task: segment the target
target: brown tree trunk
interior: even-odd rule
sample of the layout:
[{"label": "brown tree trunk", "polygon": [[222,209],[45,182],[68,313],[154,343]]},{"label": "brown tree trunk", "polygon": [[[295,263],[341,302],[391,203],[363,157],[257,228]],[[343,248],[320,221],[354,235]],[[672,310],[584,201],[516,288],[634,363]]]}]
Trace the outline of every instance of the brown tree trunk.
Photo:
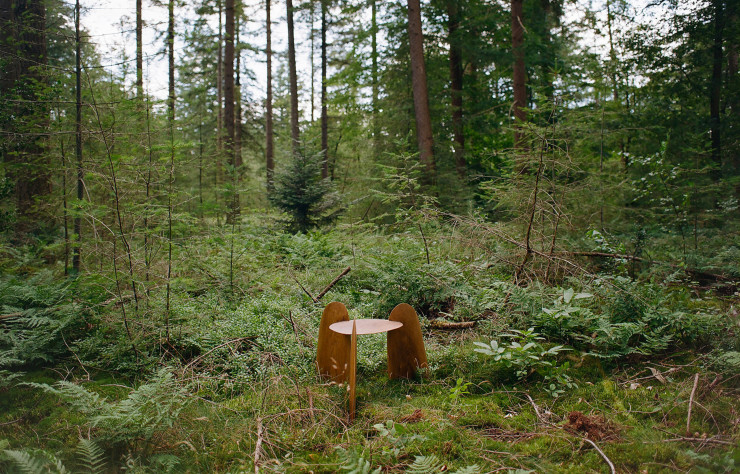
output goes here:
[{"label": "brown tree trunk", "polygon": [[296,63],[295,42],[294,37],[293,4],[292,0],[286,0],[287,10],[288,42],[290,95],[291,123],[291,138],[293,155],[297,156],[299,152],[299,142],[300,138],[299,125],[298,91],[297,80]]},{"label": "brown tree trunk", "polygon": [[224,121],[226,129],[224,148],[231,178],[232,189],[228,196],[227,204],[229,211],[226,222],[232,225],[239,214],[237,191],[233,186],[235,185],[236,169],[236,164],[234,144],[235,134],[235,116],[234,107],[235,103],[234,86],[234,57],[235,11],[234,0],[225,0],[225,37],[224,60]]},{"label": "brown tree trunk", "polygon": [[143,42],[142,37],[143,31],[142,4],[142,0],[136,0],[136,81],[137,97],[141,100],[144,94],[143,85]]},{"label": "brown tree trunk", "polygon": [[723,60],[722,53],[724,21],[724,16],[723,0],[713,0],[714,12],[714,23],[713,62],[712,75],[710,89],[710,119],[711,153],[712,159],[716,167],[713,176],[718,182],[722,174],[721,135],[720,129],[721,125],[720,118],[720,105],[722,78],[722,64]]},{"label": "brown tree trunk", "polygon": [[457,171],[460,177],[464,177],[466,173],[466,163],[464,153],[463,104],[462,95],[463,83],[462,50],[457,32],[459,28],[460,16],[459,8],[456,0],[447,0],[448,22],[449,60],[451,92],[452,118],[453,138],[454,158]]},{"label": "brown tree trunk", "polygon": [[433,151],[433,139],[429,106],[427,82],[423,49],[423,39],[420,6],[419,0],[407,0],[408,12],[408,29],[410,49],[410,55],[412,74],[412,88],[416,125],[416,131],[420,162],[424,165],[428,174],[427,178],[433,181],[436,167]]},{"label": "brown tree trunk", "polygon": [[[80,0],[76,0],[75,9],[75,42],[76,52],[75,57],[76,67],[75,71],[76,87],[76,113],[75,117],[76,131],[76,146],[75,146],[77,166],[77,196],[78,206],[83,201],[84,176],[82,146],[82,134],[81,123],[82,113],[81,90],[81,54],[80,21]],[[74,240],[72,270],[74,274],[79,274],[81,265],[81,218],[78,211],[75,215],[73,224]]]},{"label": "brown tree trunk", "polygon": [[[222,0],[218,0],[218,40],[217,63],[217,107],[218,111],[217,116],[217,151],[220,153],[223,149],[223,77],[224,73],[223,68],[223,26],[222,22],[223,8]],[[220,158],[219,160],[219,169],[220,167]]]},{"label": "brown tree trunk", "polygon": [[377,0],[371,0],[371,50],[372,62],[371,71],[372,93],[372,113],[373,141],[373,152],[376,160],[380,152],[380,126],[378,114],[379,100],[378,65],[378,60],[377,37],[378,33],[377,16]]},{"label": "brown tree trunk", "polygon": [[328,161],[328,126],[327,103],[327,43],[326,39],[327,27],[327,0],[321,0],[321,139],[322,161],[322,178],[326,179],[329,175]]},{"label": "brown tree trunk", "polygon": [[271,12],[270,8],[271,0],[266,0],[266,48],[267,78],[265,131],[266,135],[266,174],[268,195],[272,190],[273,186],[274,166],[274,149],[273,126],[273,111],[272,72],[271,28]]},{"label": "brown tree trunk", "polygon": [[526,112],[525,110],[527,99],[526,85],[525,52],[523,44],[524,33],[523,20],[523,0],[511,0],[512,20],[512,47],[514,59],[513,72],[513,90],[514,98],[513,111],[516,123],[514,140],[516,149],[524,148],[524,137],[521,129],[522,125],[526,120]]}]

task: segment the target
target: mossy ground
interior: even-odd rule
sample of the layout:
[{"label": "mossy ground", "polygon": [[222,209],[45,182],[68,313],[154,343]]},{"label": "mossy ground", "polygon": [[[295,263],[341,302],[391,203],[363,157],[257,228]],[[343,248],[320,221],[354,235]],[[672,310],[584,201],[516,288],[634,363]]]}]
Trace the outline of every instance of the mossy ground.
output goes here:
[{"label": "mossy ground", "polygon": [[[740,468],[740,389],[736,373],[712,369],[713,351],[737,349],[737,315],[730,312],[737,300],[673,289],[677,307],[715,315],[714,323],[732,328],[710,346],[673,348],[653,355],[600,359],[576,349],[558,357],[571,363],[570,375],[577,386],[555,398],[545,392],[536,373],[521,380],[475,351],[473,341],[489,341],[512,328],[526,328],[528,308],[546,305],[558,291],[537,285],[520,293],[495,286],[510,277],[491,266],[489,257],[451,239],[448,230],[427,231],[433,263],[426,264],[424,247],[414,234],[391,235],[345,229],[326,235],[271,235],[256,224],[239,231],[234,283],[230,283],[227,256],[230,234],[182,245],[169,322],[169,348],[161,349],[164,336],[161,302],[152,299],[146,326],[141,315],[139,327],[155,327],[135,340],[144,362],[131,356],[116,307],[105,309],[88,337],[74,343],[74,355],[27,374],[0,392],[0,448],[54,453],[69,466],[75,466],[75,447],[80,438],[97,438],[101,429],[56,396],[21,382],[74,381],[110,400],[124,399],[133,387],[145,382],[156,366],[169,365],[190,396],[171,426],[162,426],[153,437],[100,445],[106,451],[110,471],[234,472],[255,471],[255,461],[263,472],[337,472],[354,455],[387,472],[403,472],[419,456],[435,455],[450,471],[477,464],[481,471],[608,472],[607,462],[581,433],[565,428],[570,414],[576,411],[601,423],[608,436],[593,440],[619,472],[733,472]],[[347,421],[346,388],[318,381],[312,364],[322,304],[313,304],[296,284],[294,278],[315,294],[348,264],[353,270],[324,299],[345,302],[353,316],[379,317],[396,303],[408,300],[419,309],[431,368],[412,381],[388,381],[385,372],[385,337],[363,336],[359,342],[358,411],[353,423]],[[451,320],[478,320],[472,329],[447,331],[434,329],[428,321],[441,316]],[[688,436],[685,427],[695,373],[699,375]],[[390,421],[404,429],[385,435],[374,426]],[[453,395],[458,378],[471,383],[465,394]],[[596,298],[592,311],[608,303]],[[0,468],[13,469],[7,461]]]}]

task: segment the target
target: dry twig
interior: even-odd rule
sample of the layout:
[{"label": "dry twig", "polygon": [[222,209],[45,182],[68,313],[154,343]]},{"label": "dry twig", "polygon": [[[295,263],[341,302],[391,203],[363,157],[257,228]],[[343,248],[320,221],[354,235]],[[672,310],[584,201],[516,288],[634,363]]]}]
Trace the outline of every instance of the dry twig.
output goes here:
[{"label": "dry twig", "polygon": [[697,388],[699,377],[699,373],[695,374],[693,386],[690,396],[687,418],[686,427],[686,437],[690,436],[690,424],[692,412],[692,408],[695,394]]},{"label": "dry twig", "polygon": [[596,443],[591,440],[587,438],[582,439],[592,445],[605,461],[608,465],[612,474],[616,473],[615,467],[611,460],[607,457],[605,453],[600,449]]}]

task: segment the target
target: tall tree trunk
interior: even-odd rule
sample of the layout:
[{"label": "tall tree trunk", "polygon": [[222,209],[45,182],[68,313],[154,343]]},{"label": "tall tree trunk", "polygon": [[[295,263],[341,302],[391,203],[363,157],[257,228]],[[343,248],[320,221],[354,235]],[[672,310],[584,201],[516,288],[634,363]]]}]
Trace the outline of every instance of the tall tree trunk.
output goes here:
[{"label": "tall tree trunk", "polygon": [[298,91],[297,80],[296,63],[295,42],[294,37],[293,4],[292,0],[286,0],[287,8],[288,40],[289,70],[291,122],[291,138],[293,155],[297,156],[299,152],[299,142],[300,138],[299,125]]},{"label": "tall tree trunk", "polygon": [[310,33],[310,77],[311,75],[310,84],[311,82],[310,90],[310,110],[311,117],[310,120],[312,125],[315,118],[315,30],[314,26],[315,20],[315,6],[313,0],[309,0],[309,11]]},{"label": "tall tree trunk", "polygon": [[236,42],[235,53],[236,57],[235,80],[235,125],[234,148],[234,159],[237,189],[236,190],[236,206],[240,210],[238,189],[241,176],[242,158],[242,111],[241,94],[240,71],[241,64],[240,59],[241,55],[240,42],[240,20],[242,12],[242,4],[237,0],[235,25],[236,33]]},{"label": "tall tree trunk", "polygon": [[273,106],[272,77],[271,22],[271,0],[266,0],[266,48],[267,78],[265,132],[266,136],[266,169],[267,189],[269,195],[273,188],[274,164],[274,148],[273,125]]},{"label": "tall tree trunk", "polygon": [[173,207],[172,198],[174,190],[174,186],[175,130],[175,114],[176,110],[175,105],[176,98],[175,93],[175,63],[174,52],[175,30],[174,4],[175,0],[169,0],[168,11],[168,35],[167,39],[168,45],[168,114],[170,146],[170,157],[168,179],[168,247],[167,273],[166,296],[166,338],[168,345],[170,342],[170,306],[171,286],[172,264],[172,233]]},{"label": "tall tree trunk", "polygon": [[226,223],[233,224],[239,215],[238,200],[238,194],[235,188],[236,176],[236,164],[234,144],[235,136],[235,114],[234,107],[235,103],[234,86],[234,59],[235,9],[234,0],[225,0],[225,39],[224,62],[224,120],[226,128],[226,137],[224,147],[231,177],[232,190],[229,194],[227,205],[229,210]]},{"label": "tall tree trunk", "polygon": [[711,145],[711,156],[716,168],[713,174],[714,178],[718,181],[721,177],[722,171],[720,106],[722,78],[722,65],[723,59],[722,55],[724,20],[724,0],[713,0],[714,12],[714,18],[713,59],[712,75],[710,89],[710,123]]},{"label": "tall tree trunk", "polygon": [[[75,68],[76,90],[76,113],[75,117],[76,133],[76,146],[75,146],[77,166],[77,203],[78,209],[83,199],[84,178],[83,165],[82,142],[82,130],[81,125],[82,113],[81,90],[81,52],[80,29],[80,0],[76,0],[75,9]],[[74,237],[74,242],[72,268],[74,274],[79,274],[81,263],[81,218],[78,210],[75,214],[73,225]]]},{"label": "tall tree trunk", "polygon": [[410,49],[410,55],[412,74],[412,88],[416,125],[416,131],[420,162],[424,165],[428,174],[427,178],[433,181],[435,172],[435,163],[433,149],[433,139],[429,106],[427,82],[423,46],[423,39],[420,6],[419,0],[407,0],[408,12],[408,29]]},{"label": "tall tree trunk", "polygon": [[328,126],[327,103],[327,17],[327,0],[321,0],[321,139],[322,161],[322,178],[326,179],[329,175],[328,160]]},{"label": "tall tree trunk", "polygon": [[457,171],[460,177],[464,177],[466,173],[466,163],[464,153],[464,138],[462,100],[463,79],[462,56],[462,50],[458,33],[460,18],[460,14],[457,0],[447,0],[448,22],[449,60],[451,92],[452,118],[453,138],[454,158]]},{"label": "tall tree trunk", "polygon": [[142,36],[143,32],[142,3],[143,0],[136,0],[136,82],[137,96],[140,101],[143,97],[144,92],[143,87],[143,43]]},{"label": "tall tree trunk", "polygon": [[377,0],[371,0],[371,45],[372,67],[371,71],[372,93],[372,118],[373,140],[373,152],[376,159],[379,157],[380,149],[380,138],[379,105],[378,61],[377,34],[378,36],[377,13]]},{"label": "tall tree trunk", "polygon": [[511,0],[512,22],[512,47],[514,59],[513,72],[513,88],[514,98],[513,111],[516,123],[514,140],[515,144],[515,148],[524,148],[523,134],[521,129],[522,125],[526,120],[526,112],[525,110],[527,99],[526,83],[525,54],[523,43],[524,34],[523,19],[523,0]]},{"label": "tall tree trunk", "polygon": [[218,0],[218,37],[217,66],[217,107],[218,111],[217,118],[217,149],[219,153],[223,150],[223,80],[223,26],[222,22],[223,10],[223,0]]}]

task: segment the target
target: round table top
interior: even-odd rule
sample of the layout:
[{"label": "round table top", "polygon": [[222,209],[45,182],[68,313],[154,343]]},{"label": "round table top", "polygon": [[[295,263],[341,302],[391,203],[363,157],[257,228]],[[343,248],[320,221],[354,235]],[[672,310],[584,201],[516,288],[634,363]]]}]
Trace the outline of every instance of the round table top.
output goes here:
[{"label": "round table top", "polygon": [[348,335],[352,334],[353,323],[356,323],[356,332],[358,335],[363,334],[370,334],[387,332],[402,327],[403,323],[395,321],[391,321],[383,319],[358,319],[354,320],[335,322],[328,327],[333,331],[341,334]]}]

